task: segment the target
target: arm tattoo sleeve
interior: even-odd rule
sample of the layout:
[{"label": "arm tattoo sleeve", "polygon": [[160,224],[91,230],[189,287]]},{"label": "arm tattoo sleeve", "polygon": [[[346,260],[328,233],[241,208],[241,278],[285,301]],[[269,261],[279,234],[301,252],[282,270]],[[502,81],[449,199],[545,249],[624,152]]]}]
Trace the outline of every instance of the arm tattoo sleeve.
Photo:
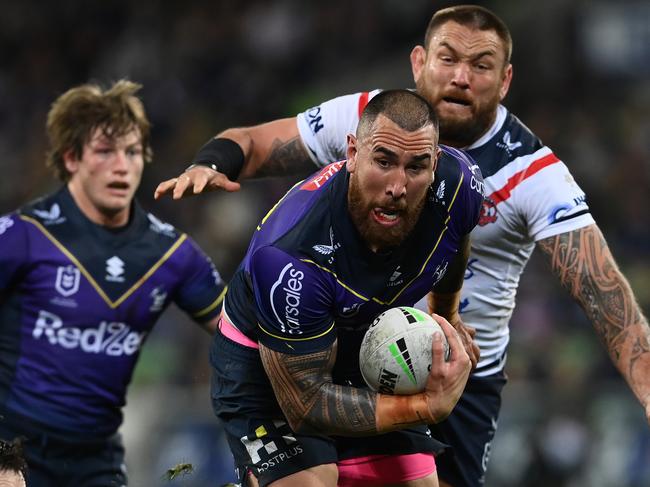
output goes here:
[{"label": "arm tattoo sleeve", "polygon": [[363,436],[377,434],[375,415],[376,405],[376,394],[370,390],[332,384],[331,372],[336,356],[336,344],[324,351],[303,355],[292,355],[276,352],[260,345],[261,358],[280,405],[294,431],[301,432],[317,432],[321,434],[338,434],[348,436]]},{"label": "arm tattoo sleeve", "polygon": [[306,175],[316,170],[316,166],[309,156],[299,136],[287,140],[275,139],[270,150],[268,155],[258,170],[255,176],[260,177],[298,175]]},{"label": "arm tattoo sleeve", "polygon": [[606,346],[614,363],[624,376],[641,401],[647,401],[650,396],[650,333],[647,320],[642,314],[627,281],[619,269],[602,234],[595,224],[584,228],[545,239],[538,242],[539,247],[549,260],[553,271],[559,278],[563,287],[567,289],[585,311],[603,342]]}]

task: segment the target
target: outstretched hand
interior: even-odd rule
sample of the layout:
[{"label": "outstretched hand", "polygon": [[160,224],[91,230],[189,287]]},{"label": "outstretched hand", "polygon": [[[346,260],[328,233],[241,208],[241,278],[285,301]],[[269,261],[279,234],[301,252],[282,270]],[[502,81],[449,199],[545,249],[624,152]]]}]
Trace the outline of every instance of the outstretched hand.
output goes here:
[{"label": "outstretched hand", "polygon": [[154,198],[158,199],[167,194],[171,194],[172,198],[175,200],[209,191],[223,190],[229,192],[237,192],[241,187],[239,183],[231,181],[227,176],[206,166],[194,166],[177,177],[161,182],[157,187],[154,193]]},{"label": "outstretched hand", "polygon": [[451,412],[459,399],[465,387],[472,367],[469,355],[456,329],[444,318],[436,314],[431,314],[441,327],[447,339],[450,350],[449,361],[444,360],[444,345],[439,333],[435,332],[432,347],[432,361],[431,368],[427,382],[425,392],[430,415],[437,422],[444,420]]}]

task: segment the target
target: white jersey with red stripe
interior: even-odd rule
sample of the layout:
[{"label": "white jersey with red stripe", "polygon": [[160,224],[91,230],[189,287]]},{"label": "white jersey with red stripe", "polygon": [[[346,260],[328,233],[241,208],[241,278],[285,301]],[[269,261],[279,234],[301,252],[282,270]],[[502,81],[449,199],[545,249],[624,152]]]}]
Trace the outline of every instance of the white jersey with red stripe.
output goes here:
[{"label": "white jersey with red stripe", "polygon": [[[476,340],[481,350],[481,358],[474,375],[483,376],[494,374],[503,368],[509,339],[509,323],[515,304],[515,298],[520,277],[537,241],[587,226],[594,222],[586,202],[585,194],[574,180],[565,164],[516,117],[500,104],[494,125],[479,140],[465,149],[479,165],[484,178],[486,195],[479,224],[471,233],[472,245],[461,298],[461,310],[463,321],[477,330]],[[335,98],[299,114],[297,118],[300,135],[313,160],[320,166],[345,158],[346,134],[355,133],[360,115],[368,101],[382,90],[376,90]]]}]

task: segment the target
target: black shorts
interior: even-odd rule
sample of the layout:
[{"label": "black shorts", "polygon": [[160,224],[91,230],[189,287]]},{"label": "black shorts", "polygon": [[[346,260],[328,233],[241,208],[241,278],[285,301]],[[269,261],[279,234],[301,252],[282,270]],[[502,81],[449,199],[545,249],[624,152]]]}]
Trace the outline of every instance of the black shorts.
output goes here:
[{"label": "black shorts", "polygon": [[484,486],[485,476],[492,441],[496,431],[498,417],[501,405],[501,392],[507,380],[503,371],[487,377],[479,377],[471,376],[459,401],[449,417],[443,422],[430,426],[434,437],[452,447],[436,458],[436,462],[439,478],[454,487],[475,487]]},{"label": "black shorts", "polygon": [[365,438],[350,438],[301,435],[292,431],[277,401],[260,359],[258,350],[235,342],[225,337],[220,333],[216,333],[211,349],[210,358],[213,370],[211,388],[211,396],[214,413],[222,422],[234,458],[239,480],[245,487],[248,472],[253,472],[262,487],[276,480],[308,468],[324,464],[335,463],[339,460],[378,454],[404,454],[441,451],[445,446],[430,437],[427,427],[416,428]]},{"label": "black shorts", "polygon": [[26,484],[31,487],[119,487],[127,485],[126,468],[124,462],[124,449],[120,435],[116,434],[110,438],[84,441],[80,439],[69,441],[26,423],[3,414],[4,418],[0,422],[0,439],[11,440],[17,437],[23,437],[23,445],[24,455],[28,465]]}]

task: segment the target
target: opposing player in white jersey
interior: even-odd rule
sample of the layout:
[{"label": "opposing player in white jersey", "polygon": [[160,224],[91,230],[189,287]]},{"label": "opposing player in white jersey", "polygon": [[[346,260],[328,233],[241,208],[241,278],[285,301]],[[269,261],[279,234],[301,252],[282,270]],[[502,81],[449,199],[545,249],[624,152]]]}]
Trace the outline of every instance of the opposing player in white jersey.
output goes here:
[{"label": "opposing player in white jersey", "polygon": [[[465,149],[477,162],[484,176],[486,198],[479,224],[472,233],[472,248],[460,303],[431,303],[433,309],[460,327],[461,320],[475,329],[481,352],[480,360],[459,403],[448,420],[432,428],[435,437],[453,446],[453,455],[445,454],[436,459],[442,486],[482,486],[491,442],[495,432],[505,378],[503,370],[509,336],[508,323],[513,311],[519,278],[536,244],[542,251],[555,275],[585,311],[616,365],[650,418],[650,331],[625,277],[620,272],[601,233],[590,214],[584,194],[564,163],[500,103],[507,94],[512,77],[510,58],[513,43],[506,25],[491,12],[479,6],[456,6],[436,12],[427,29],[424,46],[415,46],[410,57],[417,90],[435,107],[441,123],[441,143]],[[192,168],[177,179],[166,181],[157,188],[157,198],[168,192],[175,198],[212,189],[238,190],[235,179],[297,171],[312,161],[319,165],[343,158],[346,135],[354,131],[362,109],[377,90],[333,99],[293,117],[247,128],[230,129],[220,134],[200,150],[194,162],[207,167]]]}]

